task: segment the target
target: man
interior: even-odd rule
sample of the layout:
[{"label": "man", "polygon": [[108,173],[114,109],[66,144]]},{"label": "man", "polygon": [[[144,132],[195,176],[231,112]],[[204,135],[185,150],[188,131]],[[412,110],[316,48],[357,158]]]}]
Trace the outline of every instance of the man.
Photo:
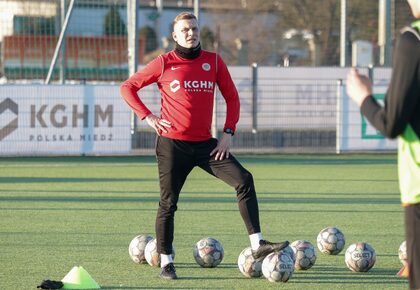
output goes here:
[{"label": "man", "polygon": [[398,158],[399,180],[402,204],[405,211],[405,224],[408,262],[409,282],[411,289],[420,289],[420,139],[420,19],[420,0],[408,0],[413,14],[417,19],[411,26],[402,30],[396,46],[393,64],[393,70],[390,85],[386,94],[384,107],[380,106],[372,96],[372,87],[367,77],[360,75],[354,68],[349,72],[347,82],[347,93],[360,107],[362,113],[376,129],[389,138],[399,137],[398,144]]},{"label": "man", "polygon": [[[261,260],[271,252],[280,250],[287,246],[289,242],[273,243],[263,240],[260,228],[258,204],[252,175],[236,159],[229,151],[239,117],[240,104],[238,94],[227,68],[221,57],[215,53],[202,50],[199,41],[200,34],[197,20],[194,14],[183,12],[174,19],[172,36],[175,42],[175,49],[154,59],[144,68],[125,81],[121,87],[121,95],[141,120],[145,120],[157,132],[156,151],[160,183],[160,200],[156,220],[157,251],[161,254],[161,277],[167,279],[176,279],[177,277],[171,256],[174,231],[174,215],[181,189],[188,175],[196,165],[235,188],[237,195],[239,210],[248,232],[254,257]],[[225,100],[227,107],[223,136],[218,140],[211,137],[211,126],[215,88],[216,83]],[[160,117],[153,114],[138,97],[137,91],[152,83],[157,83],[162,96]]]}]

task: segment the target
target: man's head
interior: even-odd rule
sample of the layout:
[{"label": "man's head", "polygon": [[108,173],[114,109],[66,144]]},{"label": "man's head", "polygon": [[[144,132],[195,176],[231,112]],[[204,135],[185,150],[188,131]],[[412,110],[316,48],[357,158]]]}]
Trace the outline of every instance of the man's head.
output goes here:
[{"label": "man's head", "polygon": [[410,6],[412,13],[413,14],[415,18],[420,18],[420,0],[407,0]]},{"label": "man's head", "polygon": [[196,16],[194,14],[187,12],[183,12],[176,16],[173,22],[173,30],[172,35],[175,42],[179,45],[186,48],[192,48],[196,47],[199,43],[199,39],[200,33]]}]

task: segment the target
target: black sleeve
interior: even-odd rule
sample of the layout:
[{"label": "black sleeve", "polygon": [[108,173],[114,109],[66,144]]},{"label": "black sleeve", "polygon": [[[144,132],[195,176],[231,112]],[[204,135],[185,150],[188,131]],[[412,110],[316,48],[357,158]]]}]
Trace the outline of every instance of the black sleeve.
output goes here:
[{"label": "black sleeve", "polygon": [[419,85],[418,81],[420,68],[420,56],[419,49],[420,45],[419,40],[416,35],[411,32],[404,32],[400,37],[395,50],[392,75],[390,84],[386,94],[383,107],[371,96],[365,99],[361,107],[361,111],[371,124],[385,136],[389,138],[395,138],[403,132],[414,114],[419,102]]}]

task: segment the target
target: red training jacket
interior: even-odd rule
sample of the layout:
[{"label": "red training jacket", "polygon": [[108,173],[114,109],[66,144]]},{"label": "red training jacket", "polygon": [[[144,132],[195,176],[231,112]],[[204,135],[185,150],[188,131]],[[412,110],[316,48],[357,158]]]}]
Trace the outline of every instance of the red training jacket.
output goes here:
[{"label": "red training jacket", "polygon": [[139,97],[138,92],[143,87],[156,82],[161,94],[161,108],[160,117],[171,122],[172,126],[167,133],[162,132],[162,136],[174,139],[193,141],[203,141],[211,138],[211,126],[213,110],[214,94],[216,83],[227,104],[226,117],[224,128],[236,129],[236,124],[239,119],[240,103],[238,94],[227,68],[221,57],[215,53],[202,50],[199,57],[192,60],[182,58],[172,51],[157,57],[123,83],[120,90],[122,96],[138,117],[144,119],[151,112]]}]

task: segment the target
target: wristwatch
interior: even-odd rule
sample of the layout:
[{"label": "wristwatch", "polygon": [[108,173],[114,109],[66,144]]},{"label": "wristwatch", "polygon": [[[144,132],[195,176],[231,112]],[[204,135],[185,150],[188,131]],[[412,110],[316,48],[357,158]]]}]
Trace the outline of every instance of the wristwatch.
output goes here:
[{"label": "wristwatch", "polygon": [[228,128],[226,128],[225,130],[224,128],[224,133],[231,134],[233,136],[234,135],[234,131],[232,129]]}]

